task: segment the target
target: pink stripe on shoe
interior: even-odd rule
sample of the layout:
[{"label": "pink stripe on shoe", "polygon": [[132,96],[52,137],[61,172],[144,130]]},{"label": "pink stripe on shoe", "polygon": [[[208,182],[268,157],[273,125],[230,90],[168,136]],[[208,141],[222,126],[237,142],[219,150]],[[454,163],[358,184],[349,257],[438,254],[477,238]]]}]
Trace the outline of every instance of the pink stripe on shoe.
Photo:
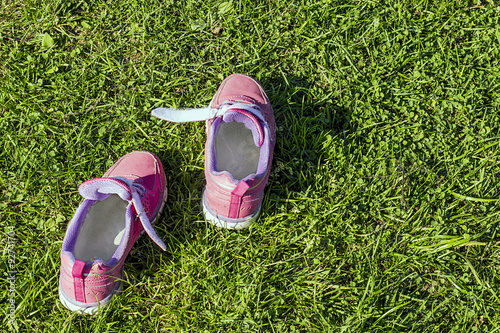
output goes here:
[{"label": "pink stripe on shoe", "polygon": [[76,260],[74,264],[72,269],[72,273],[74,284],[74,286],[75,300],[79,302],[85,302],[84,282],[83,277],[83,271],[86,263],[82,261],[78,260]]},{"label": "pink stripe on shoe", "polygon": [[241,200],[243,196],[247,191],[250,187],[250,185],[244,181],[241,181],[231,193],[231,199],[229,211],[229,218],[237,218],[238,216],[239,208],[241,204]]}]

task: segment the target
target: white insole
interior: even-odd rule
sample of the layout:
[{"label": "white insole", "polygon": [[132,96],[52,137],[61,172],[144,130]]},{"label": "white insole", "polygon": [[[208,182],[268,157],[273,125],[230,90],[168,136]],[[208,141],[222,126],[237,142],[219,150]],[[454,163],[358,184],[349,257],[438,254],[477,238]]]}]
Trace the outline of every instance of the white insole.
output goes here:
[{"label": "white insole", "polygon": [[99,258],[107,262],[110,260],[119,244],[125,230],[126,209],[128,202],[124,201],[117,195],[112,195],[105,200],[95,203],[89,210],[86,217],[82,223],[77,241],[75,245],[74,252],[76,259],[87,262],[93,260],[93,258]]},{"label": "white insole", "polygon": [[218,171],[228,171],[235,178],[239,180],[251,174],[256,174],[260,155],[260,148],[254,144],[252,133],[243,123],[233,122],[221,123],[215,137],[215,145]]}]

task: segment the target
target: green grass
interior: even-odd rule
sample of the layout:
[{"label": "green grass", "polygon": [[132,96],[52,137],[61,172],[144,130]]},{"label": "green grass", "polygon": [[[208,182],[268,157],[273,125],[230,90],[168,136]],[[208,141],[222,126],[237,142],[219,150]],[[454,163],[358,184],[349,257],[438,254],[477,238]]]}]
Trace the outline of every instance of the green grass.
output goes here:
[{"label": "green grass", "polygon": [[[15,226],[16,308],[14,332],[152,332],[156,331],[367,332],[500,332],[500,104],[500,7],[493,1],[155,1],[3,0],[0,7],[0,208],[2,256],[0,287],[0,328],[8,330],[8,226]],[[138,241],[126,263],[124,292],[106,309],[94,317],[76,315],[66,310],[57,299],[59,254],[66,227],[80,201],[76,188],[84,181],[101,175],[121,156],[133,150],[149,150],[161,157],[169,181],[169,200],[156,229],[168,246],[164,253],[146,236]],[[149,116],[156,106],[195,107],[207,105],[222,79],[233,72],[250,73],[262,83],[274,105],[278,136],[272,173],[266,191],[261,218],[251,229],[239,232],[218,229],[204,221],[199,206],[203,182],[204,123],[170,124]]]}]

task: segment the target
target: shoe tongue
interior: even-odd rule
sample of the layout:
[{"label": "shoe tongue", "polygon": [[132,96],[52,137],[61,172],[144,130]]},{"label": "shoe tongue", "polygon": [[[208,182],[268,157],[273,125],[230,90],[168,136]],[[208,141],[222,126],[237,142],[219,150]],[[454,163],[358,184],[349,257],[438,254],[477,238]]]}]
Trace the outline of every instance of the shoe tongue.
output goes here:
[{"label": "shoe tongue", "polygon": [[128,184],[123,181],[119,179],[104,177],[89,180],[81,184],[78,190],[81,196],[87,199],[103,201],[112,194],[118,194],[122,199],[127,201],[131,199],[131,192]]},{"label": "shoe tongue", "polygon": [[242,109],[229,109],[223,116],[222,121],[227,123],[230,122],[234,122],[243,123],[252,133],[254,142],[257,147],[263,146],[264,138],[264,132],[261,124],[257,117],[250,112]]}]

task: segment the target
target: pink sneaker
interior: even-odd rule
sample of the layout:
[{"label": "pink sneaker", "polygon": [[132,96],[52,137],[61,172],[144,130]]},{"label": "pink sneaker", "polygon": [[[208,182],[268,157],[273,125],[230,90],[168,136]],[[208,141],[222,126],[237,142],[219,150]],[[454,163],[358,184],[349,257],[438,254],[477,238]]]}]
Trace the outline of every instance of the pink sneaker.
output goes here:
[{"label": "pink sneaker", "polygon": [[258,216],[260,212],[264,189],[268,179],[272,161],[275,142],[275,126],[273,110],[268,98],[261,85],[251,77],[241,74],[232,74],[224,80],[207,108],[178,110],[174,109],[160,108],[153,110],[152,114],[158,118],[173,122],[206,121],[207,135],[205,154],[205,174],[207,182],[202,201],[203,211],[206,219],[214,225],[231,229],[241,229],[249,227]]},{"label": "pink sneaker", "polygon": [[162,165],[158,157],[149,152],[135,151],[124,156],[107,171],[102,178],[97,178],[84,182],[78,189],[84,199],[70,222],[62,245],[59,290],[59,296],[63,305],[70,310],[91,314],[95,313],[97,309],[110,303],[114,294],[119,290],[124,261],[136,240],[145,231],[164,251],[167,247],[154,231],[152,225],[163,209],[167,196],[166,181]]}]

